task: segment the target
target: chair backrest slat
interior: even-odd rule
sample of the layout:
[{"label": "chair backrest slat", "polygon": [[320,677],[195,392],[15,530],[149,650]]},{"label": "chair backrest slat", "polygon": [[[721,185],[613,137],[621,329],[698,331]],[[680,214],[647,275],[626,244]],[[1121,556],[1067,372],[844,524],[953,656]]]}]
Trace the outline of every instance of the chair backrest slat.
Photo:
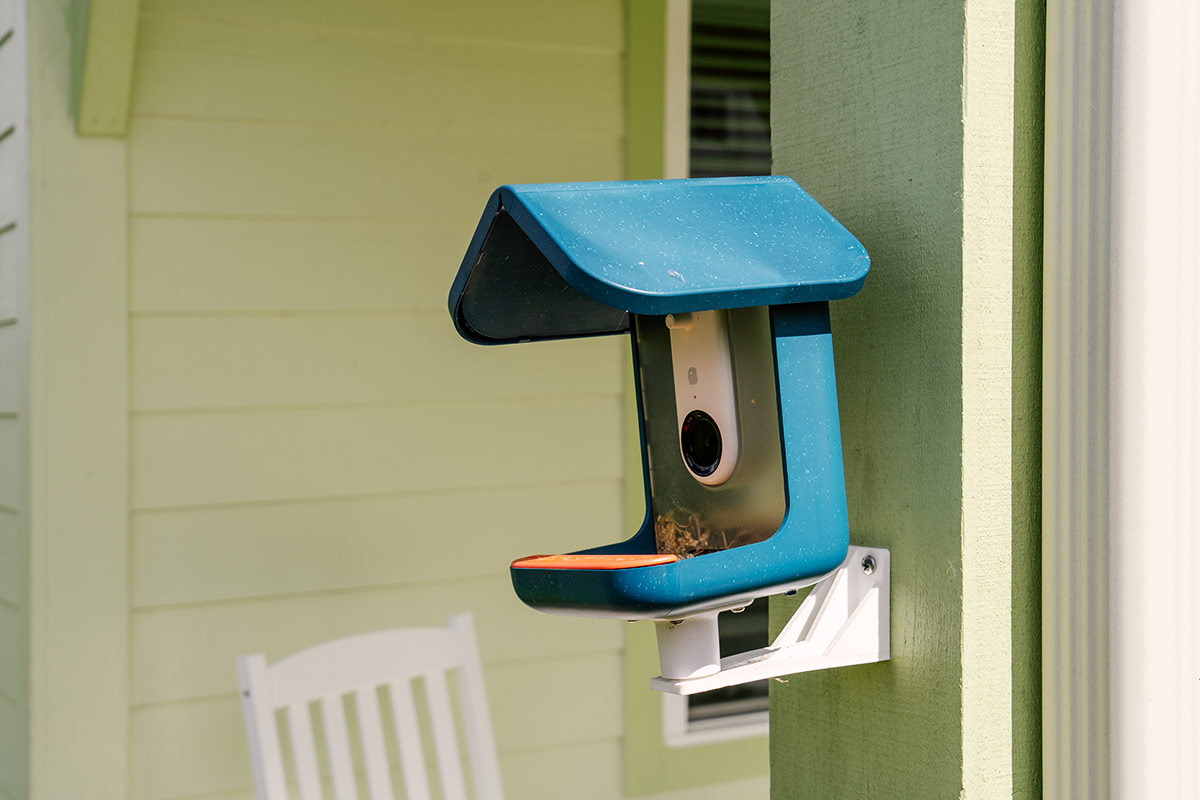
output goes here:
[{"label": "chair backrest slat", "polygon": [[271,694],[268,669],[265,658],[262,653],[238,658],[237,666],[244,720],[247,733],[255,785],[258,797],[273,800],[286,800],[286,782],[274,713],[276,707]]},{"label": "chair backrest slat", "polygon": [[368,789],[371,800],[394,800],[376,686],[369,686],[357,690],[354,694],[364,759]]},{"label": "chair backrest slat", "polygon": [[492,726],[474,624],[470,614],[459,614],[450,619],[450,628],[454,631],[462,665],[457,676],[466,738],[474,782],[476,800],[502,800],[501,781],[498,759],[492,735]]},{"label": "chair backrest slat", "polygon": [[311,722],[311,715],[308,702],[294,702],[288,704],[286,713],[300,796],[301,800],[323,800],[323,796],[317,766],[317,757]]},{"label": "chair backrest slat", "polygon": [[419,735],[413,735],[420,730],[410,681],[393,681],[388,683],[405,787],[405,800],[430,800],[431,794]]},{"label": "chair backrest slat", "polygon": [[350,751],[348,734],[343,706],[342,695],[329,695],[321,699],[322,718],[335,800],[357,800],[353,763]]},{"label": "chair backrest slat", "polygon": [[453,722],[453,713],[450,701],[448,685],[444,672],[436,672],[425,675],[425,685],[436,752],[443,797],[447,800],[465,800],[465,789],[461,769],[461,760]]},{"label": "chair backrest slat", "polygon": [[361,686],[376,685],[401,677],[410,678],[457,665],[457,649],[452,631],[446,628],[416,628],[377,631],[354,635],[316,645],[279,660],[270,666],[273,695],[277,704],[282,705],[297,699],[312,699],[336,692],[345,692]]},{"label": "chair backrest slat", "polygon": [[368,800],[395,800],[389,758],[378,692],[387,686],[407,800],[431,800],[431,791],[412,681],[423,680],[443,800],[466,800],[466,789],[447,672],[455,670],[476,800],[504,800],[473,624],[469,614],[452,616],[448,628],[399,629],[360,634],[320,644],[268,665],[262,654],[238,658],[238,676],[258,800],[288,800],[287,783],[275,713],[285,708],[294,759],[300,800],[325,800],[311,708],[319,701],[334,800],[358,800],[358,790],[344,703],[347,694],[353,694]]}]

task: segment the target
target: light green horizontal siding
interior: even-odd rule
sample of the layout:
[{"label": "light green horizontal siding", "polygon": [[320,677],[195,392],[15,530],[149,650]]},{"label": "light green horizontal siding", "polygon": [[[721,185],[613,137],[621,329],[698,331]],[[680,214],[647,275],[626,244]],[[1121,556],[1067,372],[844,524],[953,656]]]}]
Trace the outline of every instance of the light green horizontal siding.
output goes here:
[{"label": "light green horizontal siding", "polygon": [[[610,111],[619,102],[620,42],[604,41],[586,47],[538,46],[527,41],[430,35],[409,23],[401,29],[354,30],[304,26],[233,27],[223,22],[150,15],[144,16],[138,44],[157,66],[139,82],[134,112],[145,116],[201,117],[359,127],[387,126],[404,135],[466,135],[510,141],[518,134],[546,139],[572,135],[615,139],[622,134],[622,117]],[[293,85],[298,75],[304,76],[303,91],[278,91],[279,87]],[[538,99],[553,96],[553,105]]]},{"label": "light green horizontal siding", "polygon": [[462,343],[445,313],[445,295],[488,192],[502,182],[619,178],[623,156],[621,7],[619,2],[422,4],[359,0],[344,3],[143,1],[129,138],[131,471],[130,590],[131,796],[141,799],[247,796],[251,783],[232,660],[258,650],[273,659],[328,638],[385,627],[438,624],[453,611],[475,612],[507,793],[522,798],[558,796],[554,775],[596,774],[579,797],[619,798],[622,632],[619,624],[539,616],[518,603],[507,580],[507,562],[530,552],[576,548],[621,538],[623,347],[614,339],[486,350]]},{"label": "light green horizontal siding", "polygon": [[[601,339],[549,343],[533,347],[484,348],[465,342],[452,328],[444,311],[416,315],[345,313],[250,316],[170,316],[133,319],[131,330],[134,364],[132,405],[136,411],[150,410],[427,402],[433,400],[486,402],[507,399],[614,395],[621,386],[620,362],[612,357],[612,342]],[[547,363],[562,365],[547,371]]]},{"label": "light green horizontal siding", "polygon": [[[416,2],[382,2],[378,0],[341,0],[333,5],[325,0],[209,0],[140,0],[144,20],[158,15],[182,19],[230,21],[259,30],[270,28],[318,28],[325,31],[364,32],[383,37],[407,34],[455,39],[510,41],[527,47],[550,46],[573,55],[583,48],[621,48],[621,6],[608,0],[586,0],[568,4],[557,0],[522,0],[518,3],[497,4],[492,0],[456,0],[451,10],[439,4]],[[604,88],[588,85],[585,89]]]},{"label": "light green horizontal siding", "polygon": [[[135,509],[185,507],[419,491],[442,491],[463,487],[519,486],[544,481],[615,479],[621,474],[617,439],[606,439],[602,432],[619,424],[620,398],[584,398],[569,402],[555,397],[524,400],[429,402],[409,405],[191,413],[135,416],[132,431],[132,498]],[[488,452],[503,460],[502,465],[485,457]]]},{"label": "light green horizontal siding", "polygon": [[[619,514],[619,483],[589,481],[419,494],[348,498],[176,511],[140,512],[133,516],[132,603],[138,609],[285,595],[499,577],[496,566],[511,560],[513,552],[533,552],[543,545],[552,530],[555,544],[570,548],[587,547],[591,528],[615,528]],[[462,532],[473,532],[469,547],[454,546]],[[186,572],[174,567],[186,563]]]},{"label": "light green horizontal siding", "polygon": [[[443,134],[436,131],[411,131],[403,126],[372,128],[135,118],[131,128],[130,202],[134,216],[193,215],[224,218],[243,217],[382,220],[474,223],[490,191],[498,184],[555,181],[573,177],[583,180],[611,179],[620,175],[621,156],[618,139],[594,135],[561,138],[548,131],[536,136],[507,134],[493,119],[468,134]],[[460,240],[465,249],[471,227]]]},{"label": "light green horizontal siding", "polygon": [[229,315],[241,312],[355,311],[444,313],[446,305],[446,269],[461,260],[466,235],[460,220],[438,223],[362,220],[264,220],[151,217],[133,219],[129,225],[132,254],[131,308],[138,313],[176,314],[220,311]]}]

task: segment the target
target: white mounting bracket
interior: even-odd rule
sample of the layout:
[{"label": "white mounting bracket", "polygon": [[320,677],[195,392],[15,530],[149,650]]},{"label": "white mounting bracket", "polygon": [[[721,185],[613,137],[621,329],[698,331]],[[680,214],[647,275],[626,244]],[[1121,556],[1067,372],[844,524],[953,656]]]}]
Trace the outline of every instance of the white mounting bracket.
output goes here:
[{"label": "white mounting bracket", "polygon": [[717,635],[717,610],[678,620],[655,620],[662,676],[651,679],[651,688],[682,696],[789,674],[883,661],[890,659],[890,553],[886,549],[851,546],[843,563],[817,583],[770,647],[720,659]]}]

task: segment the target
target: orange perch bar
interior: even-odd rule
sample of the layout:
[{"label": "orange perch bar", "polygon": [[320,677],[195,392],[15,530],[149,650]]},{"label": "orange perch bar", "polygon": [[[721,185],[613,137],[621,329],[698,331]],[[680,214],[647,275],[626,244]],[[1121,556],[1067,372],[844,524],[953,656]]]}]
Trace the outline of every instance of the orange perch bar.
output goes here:
[{"label": "orange perch bar", "polygon": [[679,560],[675,554],[566,554],[564,555],[538,555],[521,558],[511,563],[512,568],[562,569],[569,570],[603,570],[624,569],[667,564]]}]

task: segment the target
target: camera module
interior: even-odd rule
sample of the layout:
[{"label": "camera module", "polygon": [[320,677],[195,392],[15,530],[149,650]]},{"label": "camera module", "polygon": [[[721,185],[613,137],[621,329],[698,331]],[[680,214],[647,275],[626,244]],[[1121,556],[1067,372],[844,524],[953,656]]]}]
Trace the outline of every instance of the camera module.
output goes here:
[{"label": "camera module", "polygon": [[716,471],[721,461],[722,449],[722,439],[719,427],[712,417],[700,410],[692,410],[685,418],[680,432],[681,449],[686,464],[693,473],[700,477],[708,477]]}]

